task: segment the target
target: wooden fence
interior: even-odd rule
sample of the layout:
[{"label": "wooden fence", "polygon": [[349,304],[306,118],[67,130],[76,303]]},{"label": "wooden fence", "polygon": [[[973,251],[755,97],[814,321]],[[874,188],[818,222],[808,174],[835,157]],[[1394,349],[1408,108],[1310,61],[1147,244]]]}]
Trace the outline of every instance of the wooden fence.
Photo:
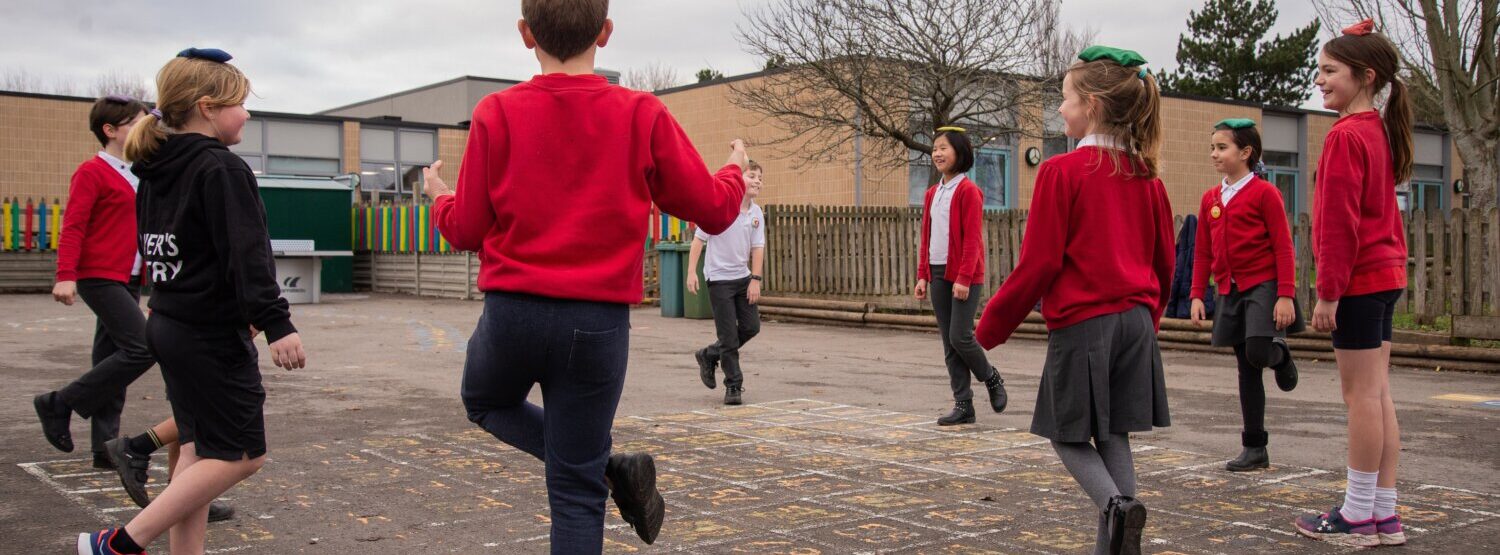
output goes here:
[{"label": "wooden fence", "polygon": [[[354,258],[353,279],[355,290],[463,299],[479,299],[483,296],[478,288],[479,260],[477,255],[466,252],[441,254],[425,253],[390,253],[358,252]],[[657,251],[648,248],[645,252],[644,275],[645,297],[653,299],[659,296]]]},{"label": "wooden fence", "polygon": [[[767,244],[766,291],[778,294],[847,297],[885,297],[909,295],[915,283],[921,217],[920,208],[793,206],[766,206]],[[1500,227],[1497,223],[1497,212],[1456,209],[1445,218],[1421,213],[1408,217],[1406,228],[1410,255],[1408,291],[1401,302],[1400,310],[1428,323],[1440,316],[1500,316],[1500,266]],[[985,212],[986,281],[984,295],[991,295],[1012,269],[1018,257],[1027,214],[1022,209]],[[1311,311],[1314,292],[1310,218],[1303,213],[1294,221],[1293,236],[1297,251],[1297,296],[1305,311]],[[1178,216],[1175,224],[1180,231],[1184,219]]]}]

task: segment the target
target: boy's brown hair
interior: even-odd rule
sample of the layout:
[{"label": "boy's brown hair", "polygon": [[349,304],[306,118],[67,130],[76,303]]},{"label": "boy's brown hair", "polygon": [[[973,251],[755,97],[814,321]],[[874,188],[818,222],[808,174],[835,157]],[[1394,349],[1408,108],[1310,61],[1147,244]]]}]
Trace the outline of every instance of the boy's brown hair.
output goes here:
[{"label": "boy's brown hair", "polygon": [[89,128],[102,146],[107,146],[109,140],[104,131],[104,125],[120,126],[128,123],[137,116],[148,109],[145,103],[136,99],[119,95],[112,95],[97,99],[90,110],[89,119]]},{"label": "boy's brown hair", "polygon": [[594,43],[604,26],[608,11],[609,0],[522,0],[522,15],[539,48],[562,61],[566,61],[588,50]]},{"label": "boy's brown hair", "polygon": [[764,173],[762,166],[757,162],[753,160],[748,161],[745,171],[747,173],[751,171],[758,171]]}]

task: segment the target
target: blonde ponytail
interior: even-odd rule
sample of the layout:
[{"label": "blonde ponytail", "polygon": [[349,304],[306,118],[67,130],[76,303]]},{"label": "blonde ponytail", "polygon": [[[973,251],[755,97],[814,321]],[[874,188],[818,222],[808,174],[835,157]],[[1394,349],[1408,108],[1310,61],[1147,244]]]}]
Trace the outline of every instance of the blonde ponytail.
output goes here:
[{"label": "blonde ponytail", "polygon": [[1075,63],[1069,70],[1072,85],[1080,95],[1096,100],[1100,109],[1097,132],[1108,136],[1124,150],[1128,164],[1122,164],[1119,156],[1111,155],[1115,173],[1136,177],[1154,178],[1158,176],[1163,131],[1160,113],[1160,92],[1154,76],[1137,66],[1122,66],[1108,59]]},{"label": "blonde ponytail", "polygon": [[124,147],[124,153],[127,160],[138,161],[147,159],[153,155],[167,138],[169,133],[161,126],[161,120],[152,114],[148,114],[137,122],[127,137]]},{"label": "blonde ponytail", "polygon": [[238,68],[227,63],[198,58],[179,56],[169,61],[157,74],[157,107],[134,126],[125,143],[125,154],[128,160],[140,161],[149,159],[176,129],[186,124],[197,109],[199,102],[205,102],[212,106],[232,106],[242,104],[251,91],[250,82]]}]

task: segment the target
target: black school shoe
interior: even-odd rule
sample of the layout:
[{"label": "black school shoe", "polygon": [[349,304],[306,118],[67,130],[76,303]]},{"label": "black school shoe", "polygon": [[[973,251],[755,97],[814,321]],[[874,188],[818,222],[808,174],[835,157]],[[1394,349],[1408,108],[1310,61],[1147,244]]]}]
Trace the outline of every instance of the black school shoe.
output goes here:
[{"label": "black school shoe", "polygon": [[70,453],[75,449],[71,435],[70,425],[72,410],[57,398],[57,392],[53,391],[35,396],[33,400],[34,407],[41,423],[45,439],[55,448],[63,452]]},{"label": "black school shoe", "polygon": [[1146,521],[1146,510],[1143,504],[1132,497],[1120,495],[1112,498],[1109,502],[1108,508],[1110,529],[1110,555],[1141,555],[1142,534]]},{"label": "black school shoe", "polygon": [[716,389],[716,379],[715,370],[716,362],[710,359],[704,350],[695,351],[695,356],[700,372],[700,377],[703,383],[708,389]]},{"label": "black school shoe", "polygon": [[142,508],[148,507],[150,499],[145,487],[149,479],[148,471],[150,462],[150,455],[141,456],[129,451],[126,438],[116,438],[105,443],[106,454],[115,466],[123,488],[132,501]]},{"label": "black school shoe", "polygon": [[965,401],[956,401],[953,410],[947,415],[939,418],[936,423],[940,426],[950,426],[964,424],[973,424],[976,420],[976,416],[972,400]]},{"label": "black school shoe", "polygon": [[723,403],[726,405],[742,405],[742,400],[743,388],[736,386],[727,386]]},{"label": "black school shoe", "polygon": [[656,473],[653,457],[645,453],[613,454],[609,457],[605,471],[611,485],[611,494],[623,519],[634,528],[641,540],[650,546],[657,538],[664,520],[664,501],[656,486]]},{"label": "black school shoe", "polygon": [[93,457],[92,468],[99,470],[117,470],[118,467],[112,461],[108,455],[104,452],[94,452]]},{"label": "black school shoe", "polygon": [[992,368],[992,377],[984,383],[988,392],[992,409],[996,413],[1002,413],[1008,405],[1008,395],[1004,386],[1004,382],[997,369]]},{"label": "black school shoe", "polygon": [[1236,458],[1226,463],[1226,470],[1233,472],[1245,472],[1269,468],[1269,461],[1267,449],[1264,447],[1244,447],[1242,453]]},{"label": "black school shoe", "polygon": [[209,508],[207,521],[211,523],[224,521],[232,519],[235,514],[235,509],[231,506],[225,503],[215,500],[210,503]]},{"label": "black school shoe", "polygon": [[1286,339],[1281,337],[1272,338],[1273,343],[1280,346],[1284,351],[1284,361],[1277,367],[1273,368],[1277,385],[1282,391],[1289,392],[1294,390],[1298,382],[1298,371],[1292,356],[1292,352],[1286,342]]}]

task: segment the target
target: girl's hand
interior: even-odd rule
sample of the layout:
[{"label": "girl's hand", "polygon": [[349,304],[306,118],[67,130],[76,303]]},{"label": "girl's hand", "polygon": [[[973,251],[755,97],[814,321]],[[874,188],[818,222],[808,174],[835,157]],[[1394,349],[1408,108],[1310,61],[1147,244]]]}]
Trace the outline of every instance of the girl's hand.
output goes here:
[{"label": "girl's hand", "polygon": [[1313,315],[1313,326],[1315,330],[1322,332],[1331,332],[1336,330],[1336,314],[1339,301],[1327,301],[1319,299],[1316,303]]},{"label": "girl's hand", "polygon": [[918,300],[924,300],[927,298],[928,282],[923,279],[919,279],[914,290],[914,297]]},{"label": "girl's hand", "polygon": [[956,300],[963,301],[967,300],[970,290],[969,286],[955,283],[953,289],[953,295]]},{"label": "girl's hand", "polygon": [[70,306],[74,304],[76,297],[76,281],[60,281],[55,284],[52,293],[54,300],[65,305]]},{"label": "girl's hand", "polygon": [[1201,327],[1209,325],[1206,315],[1206,307],[1204,301],[1200,299],[1195,298],[1191,300],[1190,316],[1193,323]]},{"label": "girl's hand", "polygon": [[1285,329],[1292,324],[1295,320],[1294,306],[1293,299],[1289,297],[1280,297],[1274,307],[1274,318],[1277,330],[1281,330]]},{"label": "girl's hand", "polygon": [[424,193],[431,199],[435,199],[439,196],[446,195],[454,193],[453,189],[446,184],[439,176],[439,172],[443,164],[442,160],[437,160],[430,166],[423,169],[424,186],[423,187]]},{"label": "girl's hand", "polygon": [[290,370],[306,367],[306,356],[298,333],[292,333],[276,341],[269,346],[273,356],[273,363],[278,367]]}]

